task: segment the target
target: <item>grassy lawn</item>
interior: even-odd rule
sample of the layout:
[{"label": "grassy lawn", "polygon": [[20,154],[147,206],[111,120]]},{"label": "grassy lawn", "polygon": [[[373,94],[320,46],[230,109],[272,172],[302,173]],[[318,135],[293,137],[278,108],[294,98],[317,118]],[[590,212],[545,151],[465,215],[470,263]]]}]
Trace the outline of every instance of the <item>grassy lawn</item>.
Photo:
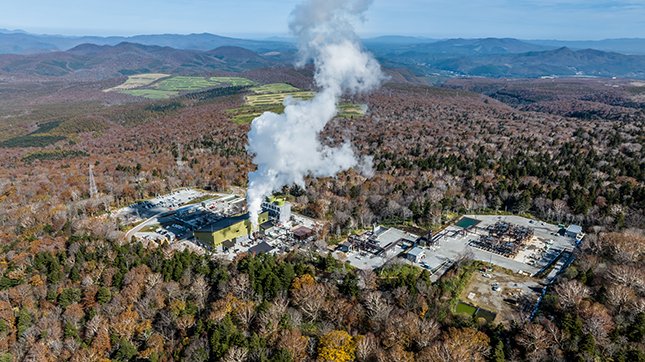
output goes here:
[{"label": "grassy lawn", "polygon": [[465,314],[471,316],[473,316],[477,310],[477,308],[471,305],[464,303],[460,301],[457,305],[455,309],[455,312],[459,314]]},{"label": "grassy lawn", "polygon": [[191,205],[200,203],[208,200],[213,198],[217,196],[217,195],[208,194],[197,198],[183,205]]},{"label": "grassy lawn", "polygon": [[156,223],[158,224],[153,224],[146,226],[139,231],[141,232],[155,232],[156,229],[160,227],[160,224]]},{"label": "grassy lawn", "polygon": [[248,124],[254,119],[262,114],[267,111],[277,113],[281,113],[284,111],[284,107],[281,103],[276,105],[268,106],[255,106],[245,105],[241,107],[227,110],[227,113],[236,124]]},{"label": "grassy lawn", "polygon": [[356,117],[361,117],[365,115],[365,108],[361,105],[350,103],[342,103],[339,107],[339,117],[346,118],[350,119]]},{"label": "grassy lawn", "polygon": [[237,77],[213,77],[209,78],[190,76],[176,76],[170,78],[164,79],[152,85],[152,88],[169,91],[195,91],[210,88],[224,86],[228,85],[233,86],[250,86],[256,83],[245,78]]}]

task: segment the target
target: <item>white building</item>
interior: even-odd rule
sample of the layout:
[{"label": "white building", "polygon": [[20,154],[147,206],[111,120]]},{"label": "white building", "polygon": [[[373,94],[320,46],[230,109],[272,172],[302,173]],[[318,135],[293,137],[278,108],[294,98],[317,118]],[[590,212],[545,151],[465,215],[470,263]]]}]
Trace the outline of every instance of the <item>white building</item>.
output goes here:
[{"label": "white building", "polygon": [[268,212],[271,219],[280,224],[285,224],[290,220],[291,216],[291,204],[285,200],[280,198],[270,197],[265,200],[262,204],[262,209]]},{"label": "white building", "polygon": [[411,261],[415,263],[417,263],[424,259],[425,259],[426,255],[425,254],[425,250],[419,247],[414,247],[406,254],[406,258]]}]

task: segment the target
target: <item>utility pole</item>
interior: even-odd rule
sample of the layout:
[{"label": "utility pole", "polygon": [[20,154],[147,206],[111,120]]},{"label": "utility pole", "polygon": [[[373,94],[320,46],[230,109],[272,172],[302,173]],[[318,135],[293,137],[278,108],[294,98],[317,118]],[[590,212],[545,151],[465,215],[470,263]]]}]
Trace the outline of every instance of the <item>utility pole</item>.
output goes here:
[{"label": "utility pole", "polygon": [[89,166],[89,190],[90,198],[96,198],[98,195],[98,191],[94,176],[93,170],[93,166],[91,163]]}]

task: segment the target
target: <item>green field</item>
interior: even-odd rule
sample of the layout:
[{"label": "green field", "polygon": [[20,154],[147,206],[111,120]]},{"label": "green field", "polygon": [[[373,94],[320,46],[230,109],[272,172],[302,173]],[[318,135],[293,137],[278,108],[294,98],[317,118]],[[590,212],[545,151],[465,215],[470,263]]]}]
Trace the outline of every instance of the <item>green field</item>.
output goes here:
[{"label": "green field", "polygon": [[[274,83],[251,88],[252,94],[246,96],[244,105],[237,108],[228,110],[227,113],[236,124],[247,124],[263,113],[268,111],[281,114],[284,110],[283,102],[288,97],[307,100],[315,96],[315,92],[301,90],[291,85],[284,83]],[[339,117],[346,118],[363,117],[365,113],[364,106],[350,103],[343,103],[339,105]]]},{"label": "green field", "polygon": [[221,84],[220,82],[212,80],[208,78],[201,77],[179,76],[168,78],[152,84],[151,88],[166,91],[195,91],[215,87]]},{"label": "green field", "polygon": [[141,74],[129,76],[127,80],[122,84],[118,86],[108,89],[104,90],[105,92],[116,91],[120,91],[139,88],[147,86],[161,79],[171,76],[167,74],[155,73],[149,73],[147,74]]},{"label": "green field", "polygon": [[227,110],[227,113],[235,123],[240,124],[246,124],[251,123],[251,121],[265,112],[283,113],[284,109],[284,106],[280,104],[269,106],[255,106],[245,105],[241,107]]},{"label": "green field", "polygon": [[179,95],[179,92],[175,91],[162,90],[154,89],[131,89],[127,90],[123,90],[119,92],[134,96],[142,97],[150,99],[157,99],[155,100],[163,99],[167,99],[175,97]]},{"label": "green field", "polygon": [[459,314],[463,314],[467,315],[472,316],[476,313],[477,309],[477,308],[473,306],[466,303],[460,302],[459,302],[456,307],[455,312]]},{"label": "green field", "polygon": [[493,312],[480,308],[471,305],[460,301],[455,308],[455,312],[458,314],[462,314],[475,317],[476,318],[482,318],[489,322],[493,322],[495,320],[497,313]]},{"label": "green field", "polygon": [[223,85],[240,86],[252,86],[256,84],[256,83],[248,79],[240,77],[211,77],[210,80],[218,82]]},{"label": "green field", "polygon": [[309,99],[313,98],[314,94],[313,92],[305,91],[299,91],[297,92],[284,93],[266,94],[260,94],[248,95],[245,99],[247,104],[252,106],[275,105],[282,104],[286,98],[290,96],[294,98],[301,99]]},{"label": "green field", "polygon": [[356,104],[350,103],[342,103],[339,107],[339,117],[346,118],[350,119],[356,117],[361,117],[365,115],[365,110],[363,105]]},{"label": "green field", "polygon": [[128,77],[126,82],[116,87],[105,90],[106,92],[111,91],[115,91],[126,94],[151,99],[166,99],[176,97],[182,94],[220,87],[225,87],[227,86],[240,87],[252,86],[256,84],[248,79],[240,77],[211,77],[189,76],[172,76],[164,74],[141,74]]},{"label": "green field", "polygon": [[282,93],[297,92],[301,90],[289,84],[283,83],[275,83],[273,84],[268,84],[254,87],[250,90],[257,94],[269,94]]}]

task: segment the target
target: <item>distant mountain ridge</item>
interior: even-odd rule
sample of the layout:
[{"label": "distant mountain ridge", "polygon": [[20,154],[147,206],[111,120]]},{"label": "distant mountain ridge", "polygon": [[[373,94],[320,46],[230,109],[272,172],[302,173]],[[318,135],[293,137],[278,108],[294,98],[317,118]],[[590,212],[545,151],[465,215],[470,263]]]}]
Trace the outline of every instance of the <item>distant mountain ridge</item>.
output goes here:
[{"label": "distant mountain ridge", "polygon": [[81,44],[67,51],[27,55],[0,55],[0,76],[54,78],[66,77],[79,80],[102,80],[126,75],[151,72],[189,75],[211,73],[215,71],[235,72],[275,66],[279,63],[269,57],[264,57],[250,50],[231,46],[221,47],[208,51],[184,50],[167,47],[144,45],[135,43],[123,42],[116,45]]},{"label": "distant mountain ridge", "polygon": [[551,49],[551,47],[527,43],[516,39],[508,38],[493,38],[471,39],[452,39],[417,45],[409,50],[414,51],[421,51],[432,54],[466,55],[466,56],[479,55],[502,54],[522,53],[532,51],[539,51]]},{"label": "distant mountain ridge", "polygon": [[[0,28],[0,54],[30,54],[36,51],[64,51],[84,43],[91,43],[99,45],[114,45],[124,42],[138,43],[148,45],[168,46],[179,49],[194,50],[208,50],[223,46],[236,46],[246,48],[258,52],[295,47],[295,39],[288,37],[272,37],[261,40],[244,39],[221,36],[209,33],[177,34],[161,34],[126,36],[74,36],[34,34],[23,31]],[[636,38],[630,39],[612,39],[589,41],[533,40],[520,40],[512,38],[452,39],[434,39],[425,37],[390,35],[385,35],[362,40],[368,48],[375,47],[380,49],[385,46],[421,46],[434,43],[438,46],[452,46],[461,43],[465,45],[486,42],[506,43],[512,47],[518,46],[527,47],[531,45],[545,48],[555,48],[566,47],[577,50],[590,48],[600,50],[617,52],[625,54],[636,54],[645,55],[645,39]]]},{"label": "distant mountain ridge", "polygon": [[527,52],[523,53],[490,55],[479,57],[465,57],[438,62],[433,65],[436,69],[453,72],[459,75],[490,77],[498,78],[503,77],[523,77],[532,78],[550,76],[568,77],[573,76],[602,77],[645,78],[645,56],[633,56],[590,49],[580,50],[574,50],[565,47],[552,50]]},{"label": "distant mountain ridge", "polygon": [[[82,37],[36,36],[18,31],[9,33],[0,31],[0,48],[25,54],[0,54],[0,77],[73,77],[79,79],[104,79],[121,75],[150,72],[197,74],[219,71],[233,72],[292,64],[295,56],[295,45],[288,42],[237,39],[208,34],[175,35],[169,34],[126,37]],[[600,50],[563,47],[509,38],[454,39],[440,40],[412,37],[386,36],[364,40],[364,46],[375,55],[384,67],[391,69],[406,69],[410,76],[420,79],[440,81],[445,78],[466,76],[515,78],[552,76],[565,77],[613,77],[645,79],[645,56],[624,54]],[[639,39],[632,39],[618,44],[638,44]],[[69,50],[65,51],[56,50],[62,47]]]},{"label": "distant mountain ridge", "polygon": [[559,47],[567,47],[573,49],[592,49],[615,52],[630,55],[645,55],[645,39],[637,38],[624,38],[622,39],[611,39],[591,41],[571,41],[549,40],[527,40],[526,42],[539,45]]},{"label": "distant mountain ridge", "polygon": [[0,33],[0,54],[31,54],[39,52],[66,51],[80,44],[89,43],[99,45],[116,45],[123,42],[138,43],[144,45],[166,46],[186,50],[200,50],[204,51],[223,46],[230,46],[243,47],[255,51],[264,51],[293,48],[293,44],[276,41],[266,41],[242,39],[220,36],[208,33],[194,34],[171,34],[139,35],[127,37],[115,36],[106,37],[92,36],[80,36],[40,35],[21,32],[13,32],[3,29]]},{"label": "distant mountain ridge", "polygon": [[645,78],[645,56],[623,54],[592,49],[583,49],[579,50],[531,43],[510,38],[484,38],[480,39],[452,39],[422,44],[374,47],[370,47],[382,63],[389,67],[406,67],[418,76],[427,77],[449,77],[462,76],[528,78],[551,76],[566,77],[602,77]]}]

